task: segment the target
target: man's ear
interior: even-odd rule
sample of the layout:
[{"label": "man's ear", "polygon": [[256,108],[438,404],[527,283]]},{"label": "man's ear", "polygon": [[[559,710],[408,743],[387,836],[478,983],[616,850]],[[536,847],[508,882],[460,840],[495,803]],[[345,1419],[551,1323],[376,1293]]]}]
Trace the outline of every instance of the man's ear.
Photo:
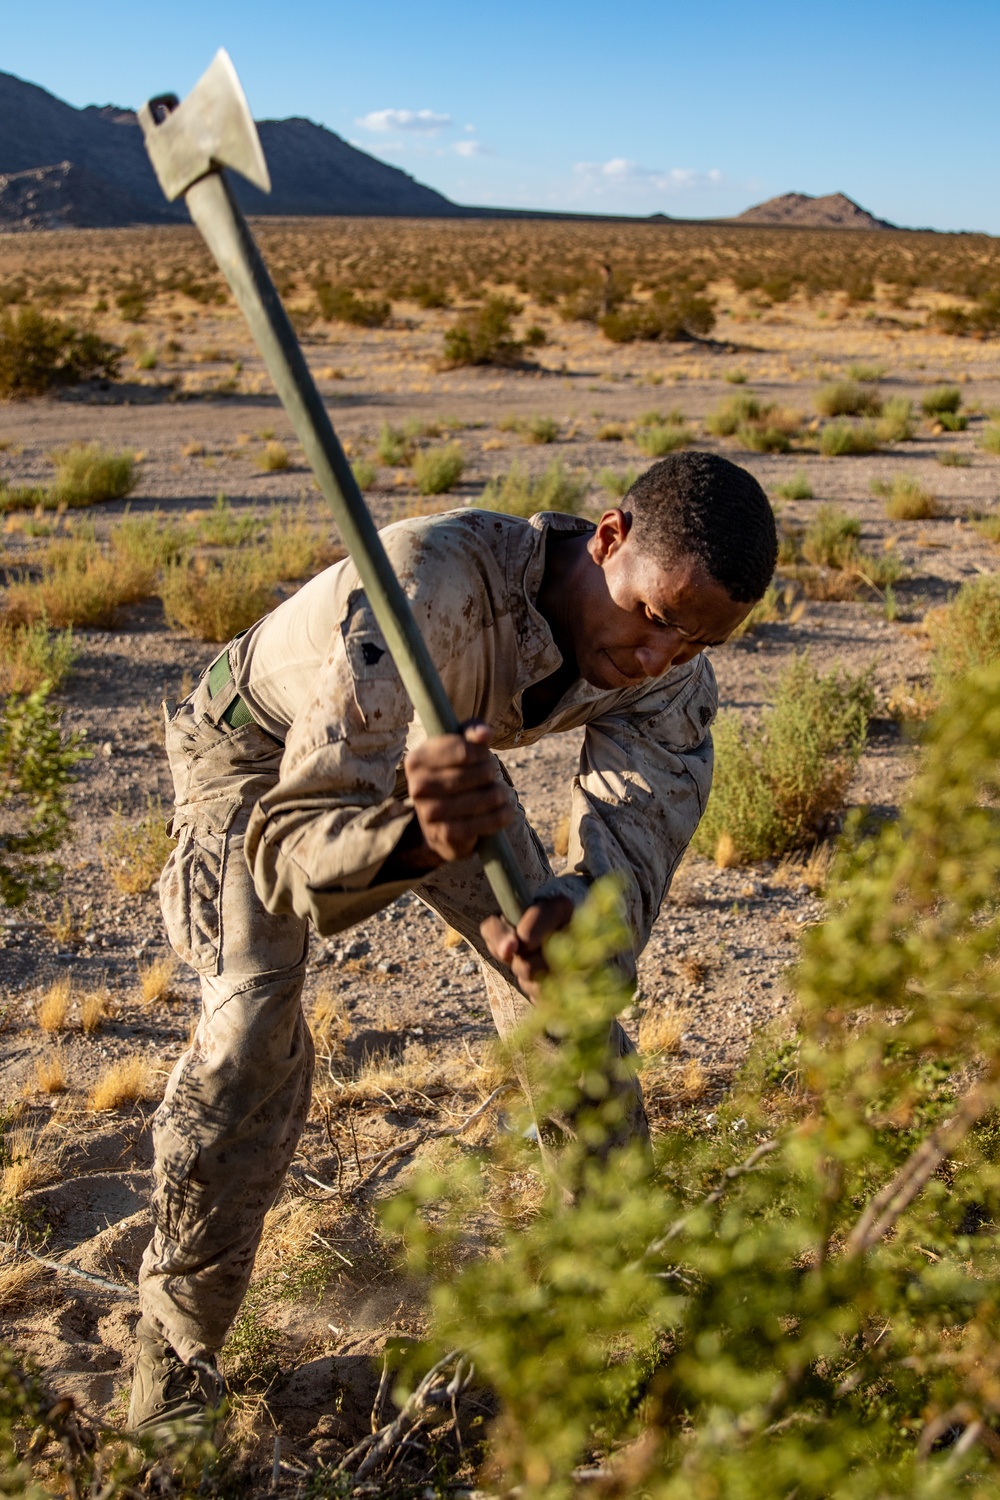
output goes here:
[{"label": "man's ear", "polygon": [[632,523],[632,515],[619,508],[614,508],[605,512],[597,523],[591,549],[594,561],[601,565],[618,551],[628,536]]}]

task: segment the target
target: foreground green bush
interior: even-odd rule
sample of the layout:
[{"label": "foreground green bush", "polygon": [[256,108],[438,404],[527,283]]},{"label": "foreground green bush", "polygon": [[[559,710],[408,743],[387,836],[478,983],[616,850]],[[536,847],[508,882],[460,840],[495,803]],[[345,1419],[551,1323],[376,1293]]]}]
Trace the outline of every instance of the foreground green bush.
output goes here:
[{"label": "foreground green bush", "polygon": [[[732,1093],[709,1113],[691,1113],[660,1136],[652,1174],[638,1153],[614,1152],[603,1162],[599,1142],[615,1129],[613,1071],[601,1057],[607,1022],[628,996],[606,961],[626,942],[610,890],[598,887],[568,933],[548,945],[552,976],[525,1036],[558,1038],[535,1073],[538,1111],[574,1120],[578,1139],[563,1148],[548,1199],[525,1223],[497,1229],[490,1253],[470,1256],[467,1222],[482,1236],[485,1164],[456,1162],[420,1179],[387,1215],[417,1271],[432,1277],[433,1341],[422,1364],[449,1348],[462,1350],[501,1403],[491,1436],[497,1488],[557,1500],[578,1493],[574,1465],[603,1470],[599,1492],[664,1500],[940,1500],[959,1495],[985,1500],[999,1491],[1000,1268],[995,1247],[1000,1205],[1000,916],[995,898],[1000,874],[1000,666],[967,681],[932,726],[925,763],[902,819],[840,857],[832,878],[830,917],[806,936],[796,980],[801,1009],[798,1031],[758,1047]],[[505,1176],[533,1171],[529,1150],[508,1136],[495,1167]],[[558,1180],[578,1185],[568,1207]]]},{"label": "foreground green bush", "polygon": [[773,704],[751,728],[738,713],[721,714],[714,731],[716,767],[709,803],[695,838],[695,848],[714,857],[724,842],[726,863],[741,863],[775,857],[814,842],[843,806],[843,798],[863,748],[868,721],[874,709],[869,673],[853,677],[836,670],[824,675],[817,672],[806,653],[796,658],[779,678]]},{"label": "foreground green bush", "polygon": [[74,325],[56,317],[46,316],[28,303],[0,312],[0,398],[20,398],[41,395],[55,386],[74,384],[94,376],[112,379],[117,375],[123,351],[92,333],[79,331]]},{"label": "foreground green bush", "polygon": [[1000,660],[1000,575],[992,574],[979,577],[962,585],[949,604],[928,612],[924,622],[933,647],[933,673],[939,689],[946,690],[956,679],[977,668],[987,666]]},{"label": "foreground green bush", "polygon": [[19,905],[33,892],[57,887],[62,869],[52,856],[60,846],[70,822],[68,788],[75,766],[84,756],[77,735],[63,736],[59,711],[48,701],[49,685],[44,684],[25,697],[9,696],[0,707],[0,902],[10,906]]}]

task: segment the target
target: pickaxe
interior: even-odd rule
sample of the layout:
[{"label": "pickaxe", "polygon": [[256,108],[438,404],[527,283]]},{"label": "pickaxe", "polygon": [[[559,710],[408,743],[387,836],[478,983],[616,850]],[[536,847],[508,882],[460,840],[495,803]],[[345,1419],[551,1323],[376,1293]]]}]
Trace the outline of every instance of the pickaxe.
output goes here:
[{"label": "pickaxe", "polygon": [[[282,303],[247,224],[232,195],[223,170],[230,167],[267,193],[271,182],[256,127],[230,57],[222,49],[183,103],[172,94],[153,98],[139,112],[147,150],[168,201],[183,196],[192,217],[235,296],[348,549],[397,668],[428,736],[460,732],[458,721],[312,377]],[[490,886],[505,917],[516,925],[532,898],[505,834],[483,838],[478,849]]]}]

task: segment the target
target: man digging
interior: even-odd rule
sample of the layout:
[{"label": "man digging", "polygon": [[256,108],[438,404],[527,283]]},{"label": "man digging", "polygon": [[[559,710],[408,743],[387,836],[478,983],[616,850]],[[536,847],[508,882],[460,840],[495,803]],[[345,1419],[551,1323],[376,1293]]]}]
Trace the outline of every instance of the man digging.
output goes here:
[{"label": "man digging", "polygon": [[[265,1216],[279,1192],[309,1111],[313,1047],[301,1008],[310,922],[322,935],[343,931],[412,889],[477,949],[497,1031],[508,1038],[537,992],[546,937],[565,925],[594,880],[613,869],[622,879],[635,956],[643,949],[677,865],[704,809],[712,776],[711,725],[717,702],[714,674],[702,650],[725,641],[767,589],[778,548],[771,506],[754,477],[718,455],[682,452],[654,465],[597,524],[553,512],[525,520],[475,509],[401,522],[382,534],[385,545],[465,732],[425,739],[350,559],[330,567],[229,646],[168,720],[167,748],[176,791],[175,846],[160,881],[164,918],[172,946],[201,978],[202,1012],[192,1045],[177,1063],[154,1121],[153,1235],[139,1272],[142,1316],[128,1427],[149,1430],[177,1420],[196,1421],[219,1399],[214,1362],[246,1292]],[[586,730],[572,798],[568,873],[556,876],[491,748],[520,746],[580,725]],[[535,897],[516,929],[500,916],[475,852],[479,838],[505,828]],[[625,1111],[627,1132],[643,1137],[647,1129],[639,1086],[632,1081]],[[617,1022],[608,1041],[613,1055],[634,1050]]]}]

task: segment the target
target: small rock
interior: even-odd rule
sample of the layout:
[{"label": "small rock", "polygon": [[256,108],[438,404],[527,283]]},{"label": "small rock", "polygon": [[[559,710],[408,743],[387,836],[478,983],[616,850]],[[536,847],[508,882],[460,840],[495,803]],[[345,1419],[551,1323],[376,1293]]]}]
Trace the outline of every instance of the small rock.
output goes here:
[{"label": "small rock", "polygon": [[101,753],[107,758],[111,758],[114,752],[114,748],[111,741],[105,741],[101,748]]},{"label": "small rock", "polygon": [[463,975],[473,975],[477,970],[477,965],[471,961],[467,961],[460,965],[459,972]]}]

